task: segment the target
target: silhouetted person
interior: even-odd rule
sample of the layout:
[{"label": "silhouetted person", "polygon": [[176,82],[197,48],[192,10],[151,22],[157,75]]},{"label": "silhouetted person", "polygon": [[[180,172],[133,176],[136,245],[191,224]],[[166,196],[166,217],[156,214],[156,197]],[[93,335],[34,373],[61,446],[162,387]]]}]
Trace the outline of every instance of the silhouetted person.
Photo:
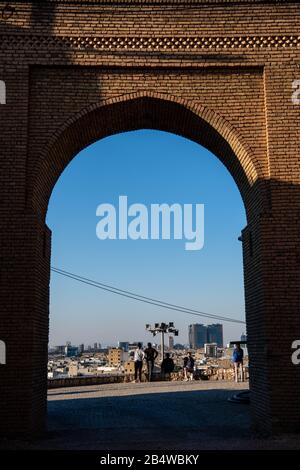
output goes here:
[{"label": "silhouetted person", "polygon": [[187,356],[187,357],[184,358],[184,380],[188,381],[189,379],[192,380],[193,380],[194,367],[194,360],[190,351]]},{"label": "silhouetted person", "polygon": [[173,372],[174,368],[174,362],[172,358],[170,358],[170,353],[166,353],[166,357],[164,359],[161,364],[161,370],[162,376],[164,380],[169,380],[170,378],[170,374]]},{"label": "silhouetted person", "polygon": [[158,354],[158,352],[152,346],[150,342],[149,342],[146,349],[145,350],[145,357],[147,364],[148,377],[148,381],[151,381],[153,372],[155,359],[157,358]]},{"label": "silhouetted person", "polygon": [[134,356],[135,374],[135,383],[137,380],[138,377],[140,383],[142,380],[142,373],[143,361],[145,356],[143,351],[142,348],[142,344],[138,342],[138,346],[134,352]]},{"label": "silhouetted person", "polygon": [[239,375],[242,382],[244,381],[243,361],[244,352],[239,343],[237,343],[234,348],[232,357],[233,365],[234,363],[235,382],[239,382]]}]

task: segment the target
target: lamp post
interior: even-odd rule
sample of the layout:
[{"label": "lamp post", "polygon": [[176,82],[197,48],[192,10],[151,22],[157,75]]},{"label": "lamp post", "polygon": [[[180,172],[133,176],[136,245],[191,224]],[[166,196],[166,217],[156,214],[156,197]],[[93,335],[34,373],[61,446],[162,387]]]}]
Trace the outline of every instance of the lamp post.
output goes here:
[{"label": "lamp post", "polygon": [[174,327],[174,324],[175,323],[171,322],[167,324],[165,323],[155,323],[153,327],[149,324],[146,324],[146,331],[148,331],[154,335],[152,336],[156,336],[156,334],[160,333],[161,335],[161,355],[163,360],[164,358],[164,336],[166,333],[170,334],[170,333],[175,335],[173,336],[178,336],[179,332],[179,330]]}]

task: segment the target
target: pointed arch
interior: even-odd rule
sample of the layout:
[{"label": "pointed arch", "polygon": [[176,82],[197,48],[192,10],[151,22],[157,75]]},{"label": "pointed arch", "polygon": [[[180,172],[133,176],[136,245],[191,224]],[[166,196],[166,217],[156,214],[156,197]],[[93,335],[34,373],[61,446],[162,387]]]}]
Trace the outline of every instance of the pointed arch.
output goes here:
[{"label": "pointed arch", "polygon": [[53,134],[47,145],[41,153],[39,163],[33,171],[29,185],[29,204],[45,218],[49,199],[53,188],[60,175],[75,155],[84,148],[102,138],[118,133],[145,128],[165,131],[177,134],[196,142],[213,152],[225,165],[234,179],[239,189],[248,215],[250,208],[248,202],[250,189],[258,179],[262,176],[262,172],[251,149],[245,141],[242,135],[227,121],[213,110],[199,104],[192,103],[187,100],[167,94],[146,91],[128,94],[87,106],[69,119]]}]

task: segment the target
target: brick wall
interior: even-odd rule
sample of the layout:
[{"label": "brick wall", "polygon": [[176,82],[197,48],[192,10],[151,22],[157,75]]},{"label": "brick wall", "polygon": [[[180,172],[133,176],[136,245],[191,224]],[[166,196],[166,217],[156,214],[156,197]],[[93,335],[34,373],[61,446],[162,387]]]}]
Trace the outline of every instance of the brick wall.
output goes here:
[{"label": "brick wall", "polygon": [[[45,216],[50,195],[58,177],[78,151],[98,139],[118,132],[147,127],[178,133],[210,149],[226,166],[237,183],[245,204],[248,224],[243,233],[246,311],[249,344],[253,424],[258,428],[273,432],[299,430],[300,414],[299,394],[300,368],[292,364],[290,358],[292,340],[300,338],[300,285],[299,218],[300,213],[299,124],[300,107],[291,102],[293,80],[300,79],[300,41],[299,37],[300,5],[292,2],[208,0],[56,1],[44,2],[10,2],[16,11],[4,10],[0,17],[0,79],[6,82],[6,105],[0,105],[0,237],[1,321],[0,338],[7,344],[7,365],[0,365],[0,433],[33,433],[44,429],[46,408],[46,377],[50,252],[50,231],[45,225]],[[0,2],[0,11],[7,3]]]}]

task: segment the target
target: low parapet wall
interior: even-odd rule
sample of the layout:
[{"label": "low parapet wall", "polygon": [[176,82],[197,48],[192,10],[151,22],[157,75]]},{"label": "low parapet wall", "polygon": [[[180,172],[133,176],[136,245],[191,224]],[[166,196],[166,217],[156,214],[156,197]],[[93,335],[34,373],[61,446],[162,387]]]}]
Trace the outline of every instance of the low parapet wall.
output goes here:
[{"label": "low parapet wall", "polygon": [[65,388],[72,387],[91,385],[105,384],[116,383],[124,382],[124,375],[117,376],[119,375],[112,375],[110,376],[96,376],[88,377],[90,376],[69,377],[52,379],[48,379],[48,389],[67,387]]},{"label": "low parapet wall", "polygon": [[[130,374],[125,375],[112,375],[90,376],[66,377],[64,378],[48,379],[48,389],[59,388],[64,388],[83,386],[103,384],[120,383],[127,383],[134,380],[134,375]],[[230,381],[234,380],[234,372],[232,368],[224,369],[225,368],[214,369],[208,368],[207,371],[198,371],[194,375],[194,380],[223,380]],[[174,381],[180,381],[184,379],[183,371],[171,373],[169,380]],[[164,380],[160,373],[154,373],[153,376],[152,381],[160,381]],[[244,376],[247,381],[249,377],[248,367],[244,368]],[[147,376],[143,372],[142,381],[147,381]]]}]

